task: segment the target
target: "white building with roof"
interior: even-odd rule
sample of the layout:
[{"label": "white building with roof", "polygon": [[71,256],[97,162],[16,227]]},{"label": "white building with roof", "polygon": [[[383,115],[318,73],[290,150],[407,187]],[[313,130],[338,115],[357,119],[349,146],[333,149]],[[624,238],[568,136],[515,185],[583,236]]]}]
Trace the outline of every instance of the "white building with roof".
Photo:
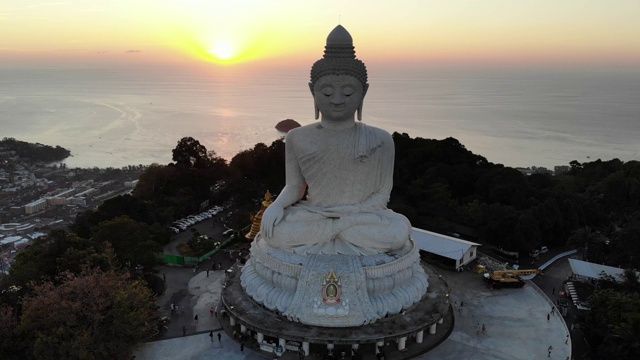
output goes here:
[{"label": "white building with roof", "polygon": [[48,235],[46,233],[38,232],[33,232],[27,235],[27,236],[32,239],[36,239],[40,237],[41,237]]},{"label": "white building with roof", "polygon": [[25,212],[27,214],[32,214],[42,210],[46,208],[47,204],[47,200],[45,199],[39,199],[37,200],[32,202],[24,206]]},{"label": "white building with roof", "polygon": [[19,241],[23,239],[23,237],[21,236],[6,236],[8,237],[4,237],[1,241],[0,239],[0,245],[9,245]]},{"label": "white building with roof", "polygon": [[416,228],[413,228],[411,236],[419,249],[441,258],[448,259],[447,263],[451,263],[456,270],[472,261],[477,257],[477,249],[481,244],[476,243]]},{"label": "white building with roof", "polygon": [[[569,258],[569,262],[573,275],[576,277],[588,280],[597,280],[602,278],[602,275],[610,276],[618,282],[622,282],[625,269],[621,268],[598,264]],[[640,277],[640,272],[635,273]]]}]

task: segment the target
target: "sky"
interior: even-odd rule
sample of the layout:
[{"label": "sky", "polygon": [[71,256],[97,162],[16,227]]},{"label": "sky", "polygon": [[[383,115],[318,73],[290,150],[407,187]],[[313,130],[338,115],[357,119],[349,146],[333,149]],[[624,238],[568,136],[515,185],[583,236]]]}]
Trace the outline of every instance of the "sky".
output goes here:
[{"label": "sky", "polygon": [[346,0],[85,0],[59,1],[0,0],[0,67],[93,66],[169,64],[204,64],[223,67],[269,64],[292,65],[307,64],[323,55],[318,46],[338,23],[342,25],[353,35],[357,56],[376,63],[510,65],[561,65],[584,64],[597,66],[636,67],[640,62],[640,0],[396,0],[392,1]]}]

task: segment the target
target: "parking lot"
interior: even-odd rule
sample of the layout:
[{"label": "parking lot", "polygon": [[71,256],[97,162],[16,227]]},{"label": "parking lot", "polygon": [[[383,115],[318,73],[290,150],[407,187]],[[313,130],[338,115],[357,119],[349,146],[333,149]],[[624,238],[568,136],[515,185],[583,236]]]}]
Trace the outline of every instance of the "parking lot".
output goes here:
[{"label": "parking lot", "polygon": [[193,230],[197,231],[200,235],[205,235],[215,240],[216,241],[223,242],[229,238],[234,229],[230,229],[224,224],[224,220],[228,214],[228,210],[222,209],[219,213],[187,227],[185,230],[178,233],[173,233],[171,243],[165,246],[163,253],[175,255],[183,255],[179,248],[180,245],[186,243],[193,235]]}]

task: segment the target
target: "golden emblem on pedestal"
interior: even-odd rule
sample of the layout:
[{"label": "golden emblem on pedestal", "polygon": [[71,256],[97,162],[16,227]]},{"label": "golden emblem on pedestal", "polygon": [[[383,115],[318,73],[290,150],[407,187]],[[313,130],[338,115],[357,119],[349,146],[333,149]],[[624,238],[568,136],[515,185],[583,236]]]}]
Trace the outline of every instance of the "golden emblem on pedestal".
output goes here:
[{"label": "golden emblem on pedestal", "polygon": [[341,284],[339,278],[337,278],[332,268],[327,278],[323,282],[322,290],[323,300],[325,304],[331,305],[340,303],[341,289]]}]

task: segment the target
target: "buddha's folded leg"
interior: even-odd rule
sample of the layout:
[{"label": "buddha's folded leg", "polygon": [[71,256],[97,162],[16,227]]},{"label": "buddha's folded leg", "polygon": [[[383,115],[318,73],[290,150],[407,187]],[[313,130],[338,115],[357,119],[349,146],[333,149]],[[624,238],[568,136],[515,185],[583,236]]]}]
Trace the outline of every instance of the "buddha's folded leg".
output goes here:
[{"label": "buddha's folded leg", "polygon": [[278,225],[274,226],[272,238],[265,238],[266,242],[270,245],[277,248],[290,248],[305,245],[310,245],[324,243],[329,241],[335,238],[336,232],[335,228],[336,224],[334,218],[327,218],[323,216],[302,210],[298,210],[294,213],[288,213]]},{"label": "buddha's folded leg", "polygon": [[342,240],[362,248],[375,249],[376,251],[383,252],[402,248],[410,238],[411,226],[407,218],[400,214],[395,213],[391,211],[387,211],[379,213],[371,213],[361,214],[354,218],[350,219],[345,218],[340,220],[353,222],[353,224],[345,230],[338,235]]}]

